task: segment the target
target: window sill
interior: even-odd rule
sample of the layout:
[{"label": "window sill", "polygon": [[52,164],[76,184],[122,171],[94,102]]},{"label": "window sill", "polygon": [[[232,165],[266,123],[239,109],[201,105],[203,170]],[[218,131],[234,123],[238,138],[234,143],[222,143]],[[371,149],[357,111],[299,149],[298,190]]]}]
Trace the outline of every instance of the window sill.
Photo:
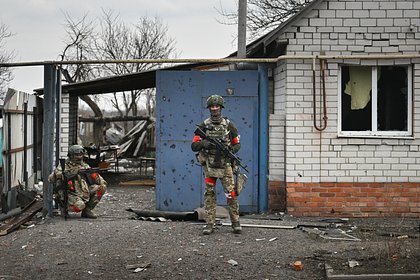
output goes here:
[{"label": "window sill", "polygon": [[377,139],[395,139],[410,140],[414,140],[415,138],[414,136],[406,135],[397,135],[377,134],[374,133],[370,134],[364,134],[355,132],[345,133],[339,132],[337,135],[338,138],[358,138]]}]

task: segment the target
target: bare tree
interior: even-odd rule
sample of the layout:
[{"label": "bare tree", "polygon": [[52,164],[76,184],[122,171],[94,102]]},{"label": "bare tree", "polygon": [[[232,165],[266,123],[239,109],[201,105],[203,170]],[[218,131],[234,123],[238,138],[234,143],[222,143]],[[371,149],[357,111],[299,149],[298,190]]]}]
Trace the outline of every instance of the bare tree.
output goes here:
[{"label": "bare tree", "polygon": [[[67,14],[65,14],[66,22],[66,30],[67,36],[65,40],[66,46],[61,56],[63,60],[89,60],[89,53],[93,52],[92,46],[95,42],[96,34],[94,30],[95,22],[93,21],[89,21],[86,14],[80,20],[75,21]],[[82,64],[71,64],[61,69],[66,82],[72,83],[89,80],[90,79],[95,78],[92,67],[90,65]],[[92,100],[89,96],[81,96],[80,99],[84,101],[91,109],[95,117],[99,120],[103,119],[103,114],[97,103]],[[99,145],[103,144],[103,131],[105,124],[100,121],[93,123],[94,137],[94,142]]]},{"label": "bare tree", "polygon": [[[168,29],[159,18],[151,18],[143,17],[134,25],[128,26],[120,20],[119,16],[110,11],[104,11],[101,21],[101,39],[96,46],[97,51],[96,54],[101,56],[96,59],[131,59],[135,58],[142,59],[163,59],[175,54],[175,41],[167,35]],[[121,94],[115,93],[111,101],[114,108],[122,115],[129,116],[137,116],[139,110],[138,105],[153,100],[154,91],[149,89],[147,90],[134,90],[128,93]],[[161,67],[161,64],[153,63],[132,63],[128,64],[111,64],[105,65],[102,69],[102,75],[117,75],[154,69]],[[150,103],[146,103],[145,107],[147,114],[151,114],[150,108],[154,106]]]},{"label": "bare tree", "polygon": [[[254,39],[262,35],[262,34],[272,30],[291,16],[300,10],[313,0],[247,0],[248,5],[247,22],[247,27],[250,33],[249,39]],[[221,6],[218,10],[220,15],[221,14],[225,19],[219,22],[230,25],[237,24],[238,15],[237,11],[227,11]]]},{"label": "bare tree", "polygon": [[[141,17],[137,23],[128,25],[122,21],[119,15],[115,15],[113,11],[102,11],[102,16],[94,20],[90,20],[87,14],[81,20],[74,20],[66,14],[66,47],[62,55],[63,60],[118,60],[141,59],[162,59],[176,56],[175,51],[175,41],[168,36],[168,28],[157,18]],[[121,63],[117,64],[89,65],[70,65],[64,71],[67,82],[75,82],[89,80],[93,78],[131,73],[159,68],[161,64],[131,63]],[[140,109],[139,105],[143,103],[147,113],[150,117],[154,106],[154,90],[148,89],[144,90],[133,90],[129,92],[113,93],[110,102],[121,116],[138,116]],[[95,113],[95,117],[102,118],[102,113],[91,106],[87,103]],[[103,135],[96,131],[95,135]],[[94,96],[97,101],[100,97]]]},{"label": "bare tree", "polygon": [[[4,24],[0,22],[0,63],[5,63],[9,62],[13,59],[14,55],[14,52],[9,52],[6,50],[5,41],[13,35],[12,33],[8,31],[8,27]],[[13,79],[12,72],[10,68],[4,67],[0,67],[0,93],[5,93],[5,90],[9,82]]]}]

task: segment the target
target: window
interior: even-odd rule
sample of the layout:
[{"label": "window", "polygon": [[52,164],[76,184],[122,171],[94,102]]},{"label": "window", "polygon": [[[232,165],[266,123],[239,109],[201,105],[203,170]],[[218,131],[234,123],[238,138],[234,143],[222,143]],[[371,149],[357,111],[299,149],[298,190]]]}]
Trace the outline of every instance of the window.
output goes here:
[{"label": "window", "polygon": [[406,65],[400,66],[395,65],[387,66],[346,66],[341,66],[340,85],[340,99],[341,105],[339,111],[339,136],[394,137],[412,137],[412,85],[412,72],[411,67]]}]

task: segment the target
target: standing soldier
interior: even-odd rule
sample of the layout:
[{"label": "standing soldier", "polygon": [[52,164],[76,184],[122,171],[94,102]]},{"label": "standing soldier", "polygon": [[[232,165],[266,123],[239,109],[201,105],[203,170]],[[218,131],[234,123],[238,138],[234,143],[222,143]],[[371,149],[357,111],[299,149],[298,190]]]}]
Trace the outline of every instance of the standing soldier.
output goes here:
[{"label": "standing soldier", "polygon": [[[83,177],[80,171],[90,169],[89,165],[82,160],[87,151],[80,145],[73,145],[69,148],[68,157],[65,163],[64,174],[71,174],[71,178],[66,182],[62,181],[65,177],[62,169],[59,164],[48,179],[50,183],[55,184],[56,194],[60,200],[64,200],[64,187],[68,188],[68,211],[76,212],[77,213],[81,212],[81,217],[92,219],[96,219],[97,217],[92,211],[105,193],[107,188],[107,183],[98,173],[94,172],[85,173]],[[89,179],[85,177],[89,175]]]},{"label": "standing soldier", "polygon": [[204,202],[207,215],[207,225],[202,234],[208,235],[213,232],[216,218],[216,180],[220,178],[226,198],[231,222],[232,222],[233,233],[240,234],[242,231],[239,220],[239,206],[235,191],[232,162],[207,139],[217,139],[235,154],[240,150],[240,140],[237,129],[232,121],[222,116],[221,112],[224,107],[224,99],[219,95],[211,95],[207,100],[207,107],[210,111],[210,117],[204,120],[199,126],[204,132],[206,136],[204,140],[196,132],[193,139],[191,147],[194,152],[198,152],[198,158],[203,169],[205,180],[205,187]]}]

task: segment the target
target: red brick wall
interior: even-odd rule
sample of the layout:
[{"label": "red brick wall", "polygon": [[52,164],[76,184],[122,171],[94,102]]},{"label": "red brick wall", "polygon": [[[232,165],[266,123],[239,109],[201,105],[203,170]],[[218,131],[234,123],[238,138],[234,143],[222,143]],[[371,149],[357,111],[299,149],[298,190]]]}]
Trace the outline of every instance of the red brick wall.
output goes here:
[{"label": "red brick wall", "polygon": [[349,217],[416,217],[420,218],[420,183],[296,183],[270,182],[269,187],[269,207],[276,205],[275,201],[275,190],[284,185],[287,191],[287,213],[296,216],[326,216]]}]

